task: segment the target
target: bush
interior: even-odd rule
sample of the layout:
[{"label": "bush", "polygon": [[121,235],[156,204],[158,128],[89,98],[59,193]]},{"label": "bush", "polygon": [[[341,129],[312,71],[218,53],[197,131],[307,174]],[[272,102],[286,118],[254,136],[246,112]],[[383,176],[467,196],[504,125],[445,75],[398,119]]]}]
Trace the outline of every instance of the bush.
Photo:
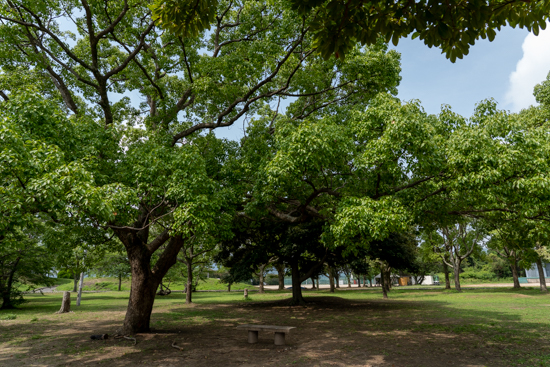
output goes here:
[{"label": "bush", "polygon": [[486,280],[496,280],[496,276],[495,275],[492,271],[484,270],[467,270],[460,274],[461,279],[467,279]]}]

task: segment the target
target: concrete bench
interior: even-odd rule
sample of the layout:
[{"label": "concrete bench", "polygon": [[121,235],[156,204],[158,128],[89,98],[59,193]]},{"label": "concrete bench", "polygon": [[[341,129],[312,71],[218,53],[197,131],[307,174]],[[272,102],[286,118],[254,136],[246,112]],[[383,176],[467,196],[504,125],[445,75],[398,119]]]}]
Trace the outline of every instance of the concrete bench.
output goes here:
[{"label": "concrete bench", "polygon": [[241,329],[248,330],[248,343],[254,344],[258,342],[258,331],[264,331],[273,332],[275,333],[274,344],[277,345],[285,345],[285,334],[290,333],[290,330],[296,327],[281,326],[265,325],[253,325],[247,324],[237,326],[237,329]]}]

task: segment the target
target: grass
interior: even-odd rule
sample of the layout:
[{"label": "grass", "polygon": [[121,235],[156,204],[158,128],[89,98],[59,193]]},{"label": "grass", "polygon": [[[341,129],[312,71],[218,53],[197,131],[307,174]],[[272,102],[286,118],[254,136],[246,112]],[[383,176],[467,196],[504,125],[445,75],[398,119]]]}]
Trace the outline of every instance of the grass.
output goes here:
[{"label": "grass", "polygon": [[[83,291],[118,291],[118,279],[106,277],[107,278],[86,278],[85,277]],[[197,290],[227,290],[227,285],[222,283],[217,279],[210,278],[203,281],[200,281],[197,287]],[[57,288],[58,291],[72,291],[73,287],[73,283],[72,280],[66,279],[58,279],[59,285]],[[251,285],[243,283],[236,283],[231,286],[231,290],[244,290],[245,288],[252,289],[255,287]],[[170,290],[183,290],[186,285],[182,282],[174,282],[170,284]],[[131,286],[129,279],[123,279],[121,286],[121,291],[129,291]]]},{"label": "grass", "polygon": [[[319,311],[313,306],[306,309],[270,308],[262,312],[262,302],[276,301],[290,297],[289,291],[269,291],[264,294],[255,293],[245,302],[241,292],[198,292],[193,294],[194,307],[184,306],[184,294],[176,293],[163,297],[157,297],[150,325],[159,330],[213,328],[218,331],[221,326],[248,322],[266,322],[297,325],[301,331],[317,327],[310,338],[327,333],[337,340],[339,353],[354,355],[366,348],[386,358],[406,358],[408,345],[418,349],[415,354],[427,358],[438,353],[449,353],[450,348],[443,343],[449,343],[458,355],[488,354],[493,362],[480,362],[474,365],[501,366],[525,366],[550,367],[550,295],[541,294],[537,287],[514,290],[509,288],[477,289],[471,288],[459,293],[453,290],[431,289],[409,289],[404,287],[392,289],[389,301],[382,301],[379,288],[355,290],[340,288],[334,295],[350,302],[345,306],[323,306]],[[14,310],[0,311],[0,327],[5,326],[5,335],[0,337],[0,347],[24,348],[30,341],[52,338],[50,329],[59,323],[70,325],[80,322],[88,325],[112,317],[116,325],[121,323],[128,300],[128,292],[104,292],[84,295],[81,307],[72,306],[73,314],[54,315],[61,305],[61,294],[33,294],[25,296],[29,302]],[[86,351],[85,346],[65,344],[62,349],[50,352],[68,356],[80,353],[94,353],[93,349]],[[287,361],[291,364],[316,365],[315,356],[295,354]],[[315,297],[334,296],[327,291],[308,291],[303,294],[315,305]],[[36,331],[32,334],[25,331],[30,321]],[[362,308],[354,308],[359,300]],[[398,363],[394,365],[406,366],[410,364]],[[208,281],[216,286],[214,278]],[[458,362],[454,365],[472,365]],[[325,346],[326,354],[331,349]],[[349,361],[340,364],[354,364]],[[474,353],[472,347],[479,351]]]}]

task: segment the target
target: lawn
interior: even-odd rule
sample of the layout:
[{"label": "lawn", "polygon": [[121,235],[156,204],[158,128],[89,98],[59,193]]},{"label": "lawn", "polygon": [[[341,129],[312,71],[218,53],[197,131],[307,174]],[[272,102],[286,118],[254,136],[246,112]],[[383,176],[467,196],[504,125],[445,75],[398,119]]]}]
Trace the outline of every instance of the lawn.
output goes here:
[{"label": "lawn", "polygon": [[[27,295],[29,302],[17,310],[0,312],[0,366],[79,366],[85,364],[117,366],[147,365],[154,366],[287,366],[461,366],[465,367],[498,366],[550,366],[550,296],[541,294],[537,289],[467,289],[462,293],[437,289],[411,289],[403,288],[392,290],[389,300],[381,300],[380,289],[367,289],[356,290],[339,289],[334,295],[324,291],[303,291],[309,303],[307,307],[288,307],[288,291],[271,291],[264,294],[252,293],[248,302],[237,292],[199,292],[194,294],[194,305],[184,305],[184,294],[177,293],[157,298],[151,321],[152,333],[136,335],[137,345],[129,340],[111,338],[105,341],[91,341],[89,335],[107,333],[113,336],[122,323],[127,302],[128,292],[85,293],[81,307],[71,306],[75,313],[56,315],[61,303],[61,294]],[[260,333],[260,343],[251,345],[246,343],[246,331],[235,330],[235,326],[245,323],[270,324],[296,326],[284,347],[273,345],[273,335]],[[171,346],[174,340],[183,351]]]},{"label": "lawn", "polygon": [[[104,278],[84,278],[84,284],[83,291],[118,291],[118,279],[106,277]],[[227,290],[227,284],[221,283],[218,279],[210,278],[199,282],[196,290]],[[61,291],[72,291],[73,287],[73,280],[61,279],[57,280],[60,284],[56,290]],[[255,288],[252,285],[243,283],[236,283],[231,285],[231,290],[242,290],[246,288],[251,289]],[[184,290],[185,286],[184,282],[174,282],[170,284],[170,289],[174,291],[179,291]],[[129,291],[131,285],[129,279],[123,279],[121,286],[121,291]]]}]

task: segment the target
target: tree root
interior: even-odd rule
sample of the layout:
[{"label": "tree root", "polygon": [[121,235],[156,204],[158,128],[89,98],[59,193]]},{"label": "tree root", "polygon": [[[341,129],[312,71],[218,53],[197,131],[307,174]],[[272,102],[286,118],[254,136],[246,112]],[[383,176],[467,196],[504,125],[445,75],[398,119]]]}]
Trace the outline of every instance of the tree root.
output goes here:
[{"label": "tree root", "polygon": [[171,346],[174,348],[178,349],[182,351],[184,350],[184,348],[176,345],[176,341],[174,341]]},{"label": "tree root", "polygon": [[123,335],[116,335],[112,337],[115,339],[119,339],[123,338],[125,339],[134,341],[134,345],[138,344],[137,343],[137,339],[136,338]]}]

